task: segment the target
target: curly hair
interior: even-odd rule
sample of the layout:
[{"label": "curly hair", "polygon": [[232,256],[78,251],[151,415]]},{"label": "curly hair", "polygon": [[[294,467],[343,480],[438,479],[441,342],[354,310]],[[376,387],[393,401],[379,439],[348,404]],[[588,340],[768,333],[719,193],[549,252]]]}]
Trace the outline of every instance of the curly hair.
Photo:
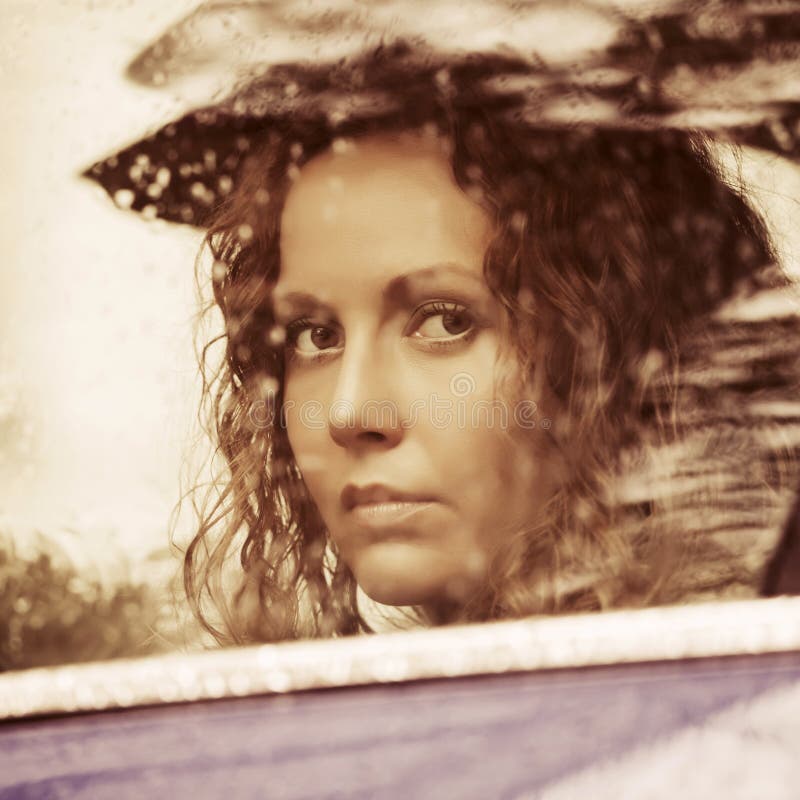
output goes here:
[{"label": "curly hair", "polygon": [[[302,164],[330,148],[367,135],[414,130],[434,133],[448,141],[453,178],[490,215],[494,235],[484,257],[484,280],[503,308],[506,338],[523,384],[551,386],[560,408],[549,435],[567,465],[567,476],[549,505],[546,521],[514,537],[495,557],[483,589],[449,619],[467,621],[683,600],[733,585],[753,588],[761,568],[707,532],[763,530],[774,516],[775,496],[795,479],[791,447],[760,448],[746,475],[726,450],[721,422],[732,423],[731,450],[742,448],[739,423],[744,417],[741,380],[727,395],[713,381],[691,380],[692,375],[708,375],[708,353],[745,343],[770,341],[775,323],[721,322],[714,314],[727,299],[785,285],[763,222],[740,192],[723,179],[701,135],[684,131],[592,127],[548,128],[527,118],[528,89],[501,90],[484,76],[522,70],[510,59],[419,57],[411,46],[381,47],[326,71],[313,64],[285,64],[248,88],[248,98],[292,86],[290,107],[264,113],[261,140],[245,157],[232,192],[215,211],[205,239],[214,259],[213,304],[224,316],[222,365],[211,364],[214,340],[203,349],[204,407],[225,466],[202,508],[199,528],[185,555],[185,592],[201,621],[222,642],[274,641],[309,636],[347,635],[370,629],[358,606],[355,579],[336,551],[295,463],[282,417],[283,343],[270,301],[280,268],[279,232],[283,202]],[[664,475],[639,494],[625,475],[642,475],[646,466],[664,470],[665,459],[675,467],[670,474],[696,478],[689,490],[664,492]],[[761,367],[772,358],[775,392],[785,391],[795,378],[780,372],[781,354],[760,352]],[[226,565],[238,552],[240,567],[228,571]],[[743,486],[757,488],[743,500]],[[723,514],[717,527],[708,514]]]}]

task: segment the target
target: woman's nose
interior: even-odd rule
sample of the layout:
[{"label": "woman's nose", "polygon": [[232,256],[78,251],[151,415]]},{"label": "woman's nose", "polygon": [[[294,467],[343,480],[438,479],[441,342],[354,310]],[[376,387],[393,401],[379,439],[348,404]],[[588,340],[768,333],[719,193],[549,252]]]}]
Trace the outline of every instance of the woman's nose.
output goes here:
[{"label": "woman's nose", "polygon": [[393,389],[393,370],[389,360],[382,358],[373,342],[365,340],[360,342],[349,342],[340,361],[340,366],[335,389],[328,412],[328,425],[331,437],[338,445],[349,448],[372,445],[394,448],[402,438],[403,430],[400,418],[400,410]]}]

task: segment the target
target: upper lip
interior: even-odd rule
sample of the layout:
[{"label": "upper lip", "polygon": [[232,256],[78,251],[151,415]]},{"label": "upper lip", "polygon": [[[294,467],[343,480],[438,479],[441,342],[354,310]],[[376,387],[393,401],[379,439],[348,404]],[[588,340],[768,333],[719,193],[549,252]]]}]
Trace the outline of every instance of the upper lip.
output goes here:
[{"label": "upper lip", "polygon": [[344,488],[341,494],[341,503],[345,511],[349,511],[359,505],[384,502],[421,502],[430,501],[435,498],[417,493],[399,490],[383,484],[376,483],[360,486],[351,483]]}]

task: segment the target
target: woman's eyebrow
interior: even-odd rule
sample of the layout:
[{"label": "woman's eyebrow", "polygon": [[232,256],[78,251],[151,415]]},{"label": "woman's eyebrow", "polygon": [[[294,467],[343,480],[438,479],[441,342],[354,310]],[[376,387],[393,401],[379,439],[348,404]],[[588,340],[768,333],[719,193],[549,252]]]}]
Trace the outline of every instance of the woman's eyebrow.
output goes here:
[{"label": "woman's eyebrow", "polygon": [[283,293],[274,290],[272,299],[276,317],[282,319],[292,314],[308,314],[314,312],[322,311],[329,316],[333,316],[334,312],[331,305],[319,299],[309,292],[301,291],[294,291]]},{"label": "woman's eyebrow", "polygon": [[384,305],[397,305],[408,301],[413,290],[420,288],[424,288],[426,284],[433,284],[438,278],[449,276],[468,280],[480,288],[485,288],[483,275],[456,263],[444,263],[429,266],[401,274],[392,279],[383,290],[382,294]]},{"label": "woman's eyebrow", "polygon": [[[445,263],[428,266],[398,275],[391,279],[381,292],[382,303],[385,308],[400,306],[413,301],[414,295],[443,276],[450,276],[467,280],[480,289],[486,288],[481,274],[455,263]],[[273,305],[278,319],[283,319],[292,314],[308,314],[321,311],[332,319],[335,315],[333,306],[306,291],[291,291],[283,292],[274,288],[273,293]]]}]

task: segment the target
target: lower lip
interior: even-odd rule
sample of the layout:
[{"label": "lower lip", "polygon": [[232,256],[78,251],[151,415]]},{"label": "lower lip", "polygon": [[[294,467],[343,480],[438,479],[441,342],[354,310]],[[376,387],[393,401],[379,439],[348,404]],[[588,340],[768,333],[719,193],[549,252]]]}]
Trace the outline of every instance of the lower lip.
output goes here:
[{"label": "lower lip", "polygon": [[364,504],[354,507],[350,512],[352,518],[359,523],[366,526],[378,528],[413,521],[416,517],[425,513],[436,505],[436,501],[403,501],[401,502],[386,502],[371,504]]}]

